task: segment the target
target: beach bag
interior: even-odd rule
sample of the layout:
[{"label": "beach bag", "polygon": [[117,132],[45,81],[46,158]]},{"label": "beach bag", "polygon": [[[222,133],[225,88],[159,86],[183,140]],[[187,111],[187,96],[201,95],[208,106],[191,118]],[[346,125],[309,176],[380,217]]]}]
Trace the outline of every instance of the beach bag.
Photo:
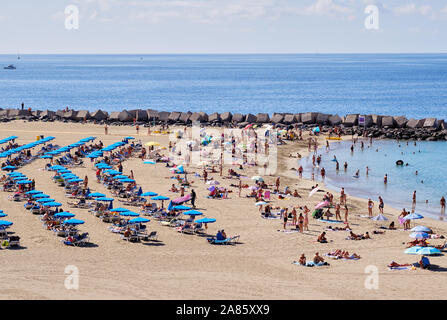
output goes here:
[{"label": "beach bag", "polygon": [[3,248],[4,247],[8,247],[9,245],[9,241],[8,240],[4,240],[2,243]]}]

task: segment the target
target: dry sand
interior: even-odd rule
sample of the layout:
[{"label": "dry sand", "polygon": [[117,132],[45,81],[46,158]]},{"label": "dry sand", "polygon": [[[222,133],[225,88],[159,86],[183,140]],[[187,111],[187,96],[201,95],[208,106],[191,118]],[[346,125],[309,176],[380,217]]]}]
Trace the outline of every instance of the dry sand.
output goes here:
[{"label": "dry sand", "polygon": [[[415,263],[420,256],[405,255],[403,242],[411,241],[406,230],[387,231],[382,235],[372,235],[372,240],[350,241],[345,239],[347,232],[327,232],[328,244],[317,244],[316,238],[327,224],[310,219],[310,231],[303,234],[278,232],[282,227],[281,220],[262,220],[253,199],[239,197],[234,187],[229,199],[221,200],[206,199],[206,184],[190,176],[197,194],[197,206],[209,217],[217,218],[217,223],[209,225],[209,232],[213,234],[223,227],[228,235],[240,235],[241,244],[230,246],[212,246],[203,237],[181,234],[152,220],[148,225],[149,229],[158,231],[160,243],[129,243],[107,230],[108,226],[86,210],[72,209],[76,217],[87,222],[79,228],[88,233],[95,247],[81,248],[64,246],[53,232],[44,229],[38,218],[24,209],[23,204],[9,201],[7,193],[0,193],[0,207],[9,215],[6,219],[14,223],[10,230],[21,236],[22,250],[0,250],[2,277],[1,299],[405,299],[443,299],[447,292],[445,271],[412,270],[392,271],[385,266],[393,260],[402,263]],[[17,134],[19,143],[30,143],[40,134],[56,136],[54,143],[63,146],[92,135],[108,145],[130,135],[136,136],[132,126],[109,127],[109,135],[105,136],[103,127],[91,124],[45,123],[15,121],[0,125],[0,138]],[[303,142],[280,147],[279,158],[282,188],[287,184],[302,193],[303,199],[279,200],[273,194],[273,203],[281,206],[306,205],[311,208],[321,200],[322,194],[318,193],[311,198],[306,197],[313,182],[299,179],[289,168],[296,167],[296,159],[288,159],[289,152],[306,153],[307,147]],[[124,162],[124,174],[133,170],[138,184],[146,191],[152,191],[171,197],[179,196],[168,191],[173,180],[168,180],[169,170],[162,164],[144,165],[139,158]],[[36,180],[36,189],[43,191],[63,204],[62,208],[68,209],[63,190],[51,181],[52,173],[42,169],[47,161],[40,158],[19,171]],[[362,258],[357,261],[328,260],[330,267],[305,268],[290,263],[304,253],[310,261],[317,250],[322,255],[336,248],[358,253]],[[356,234],[377,230],[374,223],[359,216],[366,214],[366,201],[347,196],[350,209],[350,224]],[[92,163],[87,160],[84,168],[72,169],[81,177],[88,175],[90,189],[110,195],[109,191],[96,182]],[[67,290],[63,284],[67,276],[64,272],[67,265],[74,265],[80,270],[79,290]],[[365,281],[370,274],[364,271],[370,265],[377,267],[379,278],[378,290],[365,288]],[[447,234],[446,223],[424,218],[423,224],[442,234]],[[139,137],[143,143],[155,140],[167,146],[168,136],[148,136],[146,129],[142,128]],[[430,257],[431,263],[447,268],[447,256]],[[224,185],[237,184],[237,180],[221,179],[218,174],[211,174]],[[394,221],[399,211],[387,207],[385,214]],[[274,183],[274,177],[266,177],[267,183]],[[436,244],[441,244],[443,240],[431,240]],[[338,190],[333,193],[338,200]],[[379,213],[376,204],[374,214]]]}]

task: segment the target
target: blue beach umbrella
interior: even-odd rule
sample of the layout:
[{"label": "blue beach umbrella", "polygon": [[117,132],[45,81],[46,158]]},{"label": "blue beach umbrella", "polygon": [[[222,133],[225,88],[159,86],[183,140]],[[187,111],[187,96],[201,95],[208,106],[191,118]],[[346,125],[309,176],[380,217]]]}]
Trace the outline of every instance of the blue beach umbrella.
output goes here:
[{"label": "blue beach umbrella", "polygon": [[183,212],[184,215],[195,216],[203,215],[203,213],[196,210],[191,210]]},{"label": "blue beach umbrella", "polygon": [[150,220],[145,218],[139,217],[138,218],[132,219],[127,222],[131,224],[145,223],[150,222]]},{"label": "blue beach umbrella", "polygon": [[131,211],[128,211],[124,212],[120,212],[119,214],[122,216],[137,217],[139,216],[139,214]]},{"label": "blue beach umbrella", "polygon": [[157,196],[158,194],[154,192],[145,192],[144,194],[143,192],[140,196],[144,197],[148,196],[150,197]]},{"label": "blue beach umbrella", "polygon": [[45,202],[47,203],[43,203],[42,205],[48,207],[58,207],[62,206],[62,204],[57,202]]},{"label": "blue beach umbrella", "polygon": [[32,198],[37,199],[44,198],[48,198],[51,196],[41,193],[37,194],[32,195]]},{"label": "blue beach umbrella", "polygon": [[128,183],[135,182],[135,181],[136,180],[127,178],[125,179],[120,179],[120,181],[124,183]]},{"label": "blue beach umbrella", "polygon": [[8,227],[12,225],[13,225],[13,223],[8,221],[2,220],[0,220],[0,227]]},{"label": "blue beach umbrella", "polygon": [[42,194],[44,193],[41,191],[36,190],[32,190],[25,193],[25,194],[29,195]]},{"label": "blue beach umbrella", "polygon": [[54,215],[54,217],[59,218],[71,218],[75,216],[75,214],[68,212],[59,212]]},{"label": "blue beach umbrella", "polygon": [[418,250],[417,254],[422,255],[432,255],[441,254],[441,251],[439,249],[432,247],[422,247],[422,248]]},{"label": "blue beach umbrella", "polygon": [[30,184],[33,182],[30,180],[24,180],[17,182],[17,184]]},{"label": "blue beach umbrella", "polygon": [[197,220],[194,222],[199,223],[212,223],[216,222],[216,219],[212,218],[204,218]]},{"label": "blue beach umbrella", "polygon": [[129,178],[125,175],[116,175],[112,178],[117,179],[126,179]]},{"label": "blue beach umbrella", "polygon": [[178,206],[174,206],[173,209],[176,210],[191,210],[192,208],[187,206],[181,205],[176,205]]},{"label": "blue beach umbrella", "polygon": [[78,225],[86,223],[82,220],[74,219],[69,219],[65,221],[64,220],[63,224],[70,225]]},{"label": "blue beach umbrella", "polygon": [[8,215],[2,212],[0,213],[0,217],[5,217]]},{"label": "blue beach umbrella", "polygon": [[71,179],[66,182],[72,183],[81,182],[84,180],[79,178],[73,178],[75,179]]},{"label": "blue beach umbrella", "polygon": [[96,198],[95,201],[114,201],[114,200],[113,198],[103,197],[99,197],[101,198]]},{"label": "blue beach umbrella", "polygon": [[429,228],[424,226],[417,226],[413,228],[412,227],[411,231],[416,232],[429,232],[433,231]]},{"label": "blue beach umbrella", "polygon": [[93,198],[100,197],[105,197],[105,194],[99,193],[100,192],[97,192],[89,194],[90,197],[95,197]]},{"label": "blue beach umbrella", "polygon": [[417,213],[412,213],[408,215],[403,218],[403,219],[408,220],[412,220],[425,218],[423,216]]},{"label": "blue beach umbrella", "polygon": [[412,247],[411,247],[405,250],[404,253],[409,254],[418,254],[418,251],[423,247],[418,246],[414,246]]},{"label": "blue beach umbrella", "polygon": [[17,167],[8,165],[8,166],[3,167],[2,170],[7,171],[12,171],[17,169]]},{"label": "blue beach umbrella", "polygon": [[153,197],[150,199],[155,200],[159,200],[163,201],[165,200],[169,200],[169,198],[165,196],[159,196],[161,195]]},{"label": "blue beach umbrella", "polygon": [[114,212],[120,212],[118,213],[122,212],[126,212],[130,211],[130,210],[123,208],[119,207],[117,208],[112,209],[109,211]]},{"label": "blue beach umbrella", "polygon": [[410,235],[411,238],[420,239],[426,239],[430,238],[430,235],[424,232],[415,232],[411,234]]},{"label": "blue beach umbrella", "polygon": [[56,201],[53,199],[47,198],[44,198],[36,200],[36,202],[41,203],[52,202]]}]

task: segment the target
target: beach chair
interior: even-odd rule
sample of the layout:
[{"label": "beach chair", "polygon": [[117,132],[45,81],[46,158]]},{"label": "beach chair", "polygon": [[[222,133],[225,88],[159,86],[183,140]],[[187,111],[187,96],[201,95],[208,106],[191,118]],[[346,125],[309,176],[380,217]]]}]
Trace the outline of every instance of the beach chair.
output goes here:
[{"label": "beach chair", "polygon": [[9,244],[9,247],[19,247],[20,245],[20,237],[18,236],[10,236],[8,240]]},{"label": "beach chair", "polygon": [[157,231],[153,231],[147,236],[147,240],[157,240],[158,238]]}]

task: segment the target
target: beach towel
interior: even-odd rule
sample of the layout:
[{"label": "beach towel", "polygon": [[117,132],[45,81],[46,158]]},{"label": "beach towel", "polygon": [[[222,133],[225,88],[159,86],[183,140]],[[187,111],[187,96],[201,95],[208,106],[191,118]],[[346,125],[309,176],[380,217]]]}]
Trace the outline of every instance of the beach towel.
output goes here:
[{"label": "beach towel", "polygon": [[285,230],[277,230],[278,232],[291,233],[295,233],[299,232],[299,230],[287,229]]},{"label": "beach towel", "polygon": [[266,217],[264,216],[260,216],[264,219],[277,219],[281,218],[278,216],[270,216]]},{"label": "beach towel", "polygon": [[329,263],[325,262],[321,262],[317,264],[316,264],[312,261],[306,262],[306,265],[302,265],[297,261],[293,261],[292,264],[293,264],[305,267],[324,266],[329,266]]},{"label": "beach towel", "polygon": [[343,221],[334,220],[320,219],[318,220],[326,223],[343,223]]},{"label": "beach towel", "polygon": [[404,266],[400,267],[387,267],[391,270],[413,270],[417,269],[413,266]]}]

